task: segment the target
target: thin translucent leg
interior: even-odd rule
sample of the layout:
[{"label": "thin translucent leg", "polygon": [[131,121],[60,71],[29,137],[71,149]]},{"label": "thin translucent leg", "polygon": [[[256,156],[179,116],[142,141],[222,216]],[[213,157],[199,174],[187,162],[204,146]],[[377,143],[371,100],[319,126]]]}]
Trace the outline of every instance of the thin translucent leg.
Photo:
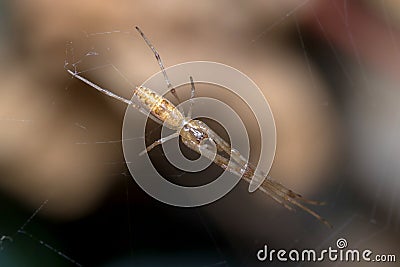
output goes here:
[{"label": "thin translucent leg", "polygon": [[165,137],[160,139],[156,141],[147,147],[146,149],[139,153],[139,156],[141,156],[150,151],[157,146],[164,143],[165,142],[170,140],[174,138],[179,136],[179,133],[177,132]]},{"label": "thin translucent leg", "polygon": [[[214,155],[213,151],[207,150],[206,146],[202,146],[200,153],[200,147],[195,143],[187,140],[183,140],[183,143],[193,150],[211,160],[223,169],[228,171],[238,176],[243,177],[245,181],[249,182],[251,180],[244,177],[245,170],[246,166],[240,166],[234,162],[230,161],[226,158],[218,154]],[[262,191],[289,210],[293,210],[293,208],[286,204],[286,202],[281,198],[277,196],[268,190],[263,189]]]},{"label": "thin translucent leg", "polygon": [[[312,210],[300,203],[298,200],[308,203],[312,204],[316,204],[316,202],[306,200],[299,195],[288,189],[282,185],[270,179],[266,179],[262,185],[259,189],[289,210],[295,210],[290,204],[297,206],[316,218],[329,227],[332,227],[328,221]],[[254,171],[246,164],[240,164],[230,161],[226,158],[218,154],[214,157],[214,153],[210,150],[208,151],[206,147],[203,146],[201,149],[201,154],[211,160],[216,164],[222,168],[234,174],[242,177],[245,181],[249,182],[251,181],[249,177],[253,177]],[[183,140],[184,144],[196,152],[200,153],[200,149],[197,144],[188,140]]]},{"label": "thin translucent leg", "polygon": [[98,85],[92,82],[80,75],[74,72],[67,68],[66,67],[67,72],[71,74],[73,77],[78,79],[82,81],[97,90],[113,98],[132,106],[146,116],[150,117],[151,119],[160,124],[162,124],[162,123],[159,119],[155,117],[145,109],[132,102],[132,101],[118,95],[112,92],[111,91],[101,87]]},{"label": "thin translucent leg", "polygon": [[193,100],[195,96],[195,88],[192,76],[190,76],[191,90],[190,103],[190,105],[187,117],[190,118],[192,118]]},{"label": "thin translucent leg", "polygon": [[90,86],[103,93],[113,98],[125,103],[129,105],[134,105],[135,109],[136,108],[135,104],[132,101],[115,94],[108,90],[104,88],[103,88],[96,84],[88,80],[82,76],[68,69],[66,69],[68,73],[70,73],[73,77],[78,79],[82,81]]},{"label": "thin translucent leg", "polygon": [[165,68],[161,58],[157,50],[138,26],[135,27],[151,50],[152,50],[155,57],[162,72],[167,85],[170,90],[170,91],[179,103],[181,103],[180,99],[177,94],[171,83],[165,70]]},{"label": "thin translucent leg", "polygon": [[[231,148],[229,144],[214,132],[211,132],[210,137],[216,142],[217,146],[228,154],[230,154],[231,158],[240,165],[245,166],[253,172],[255,171],[255,167],[251,164],[247,162],[245,158],[240,154],[240,152],[235,149]],[[299,194],[289,189],[277,182],[274,180],[272,185],[274,189],[280,191],[285,195],[289,196],[294,199],[295,198],[301,200],[302,202],[314,205],[323,205],[326,203],[310,200],[303,197]],[[258,173],[258,172],[254,174],[254,179],[262,179],[265,177],[265,179],[272,180],[270,177],[266,177],[266,174],[262,172]]]},{"label": "thin translucent leg", "polygon": [[213,139],[217,146],[218,150],[223,151],[227,154],[236,162],[240,165],[247,166],[245,165],[250,165],[246,159],[240,154],[240,152],[233,148],[231,148],[230,144],[226,142],[226,141],[213,131],[210,128],[208,134],[211,139]]},{"label": "thin translucent leg", "polygon": [[[149,117],[157,123],[160,124],[164,124],[160,120],[147,111],[147,110],[131,101],[114,93],[107,89],[103,88],[96,84],[90,81],[80,74],[88,71],[78,72],[76,66],[83,60],[81,59],[74,63],[69,63],[67,59],[68,57],[68,47],[66,50],[66,57],[64,65],[65,70],[75,78],[76,78],[82,81],[97,90],[113,98],[126,104],[130,105],[139,111],[143,114]],[[112,64],[108,64],[106,65],[98,67],[101,68],[107,66],[111,66],[123,77],[129,82],[123,74]],[[69,65],[73,67],[74,71],[70,70]]]}]

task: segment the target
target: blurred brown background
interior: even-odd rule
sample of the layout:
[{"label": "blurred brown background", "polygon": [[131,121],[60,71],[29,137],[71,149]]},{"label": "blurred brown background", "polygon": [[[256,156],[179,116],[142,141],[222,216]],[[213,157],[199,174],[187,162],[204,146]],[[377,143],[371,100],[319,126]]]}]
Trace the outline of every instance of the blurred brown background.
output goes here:
[{"label": "blurred brown background", "polygon": [[[398,196],[400,171],[398,160],[400,155],[399,134],[400,6],[397,1],[294,0],[274,1],[97,1],[37,1],[1,1],[0,16],[1,89],[0,94],[0,235],[13,236],[14,240],[0,252],[0,266],[71,266],[75,265],[37,242],[42,240],[85,266],[164,266],[250,266],[259,264],[254,254],[265,244],[273,248],[325,248],[344,236],[351,247],[367,248],[377,252],[399,254],[400,209]],[[313,199],[326,200],[329,204],[315,209],[335,226],[331,231],[307,214],[289,212],[261,193],[248,194],[244,181],[223,199],[205,207],[186,209],[170,207],[151,199],[135,184],[125,166],[120,139],[125,106],[70,77],[63,68],[68,43],[72,42],[73,52],[67,59],[75,62],[89,51],[99,51],[98,57],[88,57],[78,66],[79,70],[92,69],[111,62],[134,84],[138,85],[159,70],[151,52],[132,27],[139,25],[157,48],[167,66],[193,60],[208,60],[227,64],[247,74],[262,90],[271,106],[277,129],[277,151],[271,174],[275,179]],[[86,72],[84,76],[130,98],[129,85],[109,67]],[[45,199],[49,202],[25,228],[32,236],[14,234]],[[124,31],[120,33],[89,35],[113,31]]]}]

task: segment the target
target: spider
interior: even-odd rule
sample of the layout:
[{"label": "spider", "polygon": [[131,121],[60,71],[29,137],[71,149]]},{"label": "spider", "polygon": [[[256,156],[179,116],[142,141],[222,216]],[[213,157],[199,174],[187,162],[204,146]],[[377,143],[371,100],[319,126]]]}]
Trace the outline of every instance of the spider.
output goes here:
[{"label": "spider", "polygon": [[[140,155],[150,151],[155,147],[173,138],[180,137],[183,143],[192,150],[204,156],[223,169],[226,170],[250,183],[252,179],[261,180],[268,175],[259,171],[241,155],[239,151],[232,147],[206,124],[199,120],[191,118],[192,113],[193,99],[195,96],[195,88],[193,77],[189,77],[191,86],[190,107],[186,116],[181,108],[177,107],[161,95],[150,89],[143,86],[139,86],[133,89],[134,102],[115,94],[109,90],[105,89],[81,76],[79,72],[70,70],[68,67],[69,63],[66,61],[64,66],[68,73],[99,91],[107,95],[132,106],[140,112],[148,116],[156,122],[169,128],[175,131],[173,134],[162,138],[149,145]],[[320,205],[325,203],[309,200],[296,193],[275,181],[271,177],[267,177],[262,183],[259,189],[266,194],[289,210],[293,210],[297,206],[310,214],[329,227],[331,227],[328,221],[303,204]],[[137,26],[136,29],[153,52],[169,89],[173,96],[180,102],[179,98],[169,79],[160,56],[156,49],[142,31]],[[226,157],[215,152],[209,142],[215,144],[218,152],[222,152],[230,156],[232,162]]]}]

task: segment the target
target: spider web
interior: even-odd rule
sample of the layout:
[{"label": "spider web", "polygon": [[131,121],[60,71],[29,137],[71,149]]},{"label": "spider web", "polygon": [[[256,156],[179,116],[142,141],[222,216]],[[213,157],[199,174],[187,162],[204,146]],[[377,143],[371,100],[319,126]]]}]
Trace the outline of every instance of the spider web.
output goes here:
[{"label": "spider web", "polygon": [[[400,226],[400,210],[398,192],[400,186],[399,171],[392,166],[397,163],[389,161],[371,174],[380,178],[363,181],[360,177],[365,173],[351,155],[343,155],[344,159],[336,173],[332,174],[332,184],[323,189],[321,195],[329,203],[321,212],[329,210],[326,217],[333,218],[334,230],[315,230],[309,225],[296,225],[290,234],[274,234],[265,229],[258,237],[251,235],[247,238],[231,236],[219,228],[218,222],[209,216],[211,207],[202,207],[184,211],[161,205],[148,197],[135,186],[123,161],[108,161],[100,164],[114,165],[121,170],[109,176],[121,180],[111,200],[124,207],[112,212],[113,205],[106,203],[103,211],[71,226],[46,220],[40,216],[52,200],[50,195],[33,212],[20,207],[4,195],[0,216],[4,218],[0,224],[0,266],[23,266],[26,261],[16,259],[26,257],[32,266],[40,265],[40,256],[46,258],[46,263],[59,266],[87,266],[103,264],[107,266],[125,266],[131,264],[142,266],[169,266],[165,256],[149,262],[152,253],[176,253],[171,266],[188,262],[190,266],[252,266],[258,264],[254,253],[266,243],[276,248],[314,247],[318,250],[333,244],[340,237],[348,237],[353,248],[369,248],[382,240],[395,239],[387,244],[397,243]],[[335,46],[320,15],[311,5],[312,1],[306,0],[282,14],[269,26],[249,41],[249,50],[258,45],[275,31],[288,24],[294,25],[293,43],[303,56],[304,67],[307,71],[310,87],[317,88],[316,76],[322,75],[342,112],[354,112],[348,116],[341,114],[346,128],[345,136],[355,142],[360,132],[351,130],[355,128],[369,131],[368,125],[359,124],[356,120],[368,120],[363,114],[364,109],[352,111],[347,99],[352,97],[362,105],[386,105],[378,100],[397,96],[384,81],[377,82],[370,67],[363,56],[362,43],[357,42],[352,26],[352,6],[349,1],[331,1],[332,11],[336,13],[345,37],[350,45],[350,59]],[[393,49],[393,61],[399,62],[400,52],[390,15],[385,5],[385,1],[381,1],[381,11],[388,37]],[[311,34],[301,27],[298,15],[302,10],[310,7],[313,21],[323,41],[316,46]],[[378,152],[397,158],[398,146],[390,142],[398,136],[398,127],[383,129],[390,143],[385,150]],[[122,146],[122,139],[107,140],[75,141],[74,146]],[[272,210],[273,218],[259,218],[260,222],[248,223],[249,228],[270,220],[269,226],[281,223],[276,217],[283,216],[288,211]],[[25,124],[27,128],[36,121],[28,118],[1,117],[2,124]],[[240,216],[239,209],[245,214],[249,214],[245,206],[239,205],[226,210],[227,216]],[[111,68],[132,85],[112,63],[84,70],[88,73],[104,68]],[[215,203],[216,208],[233,203],[233,199],[242,196],[236,192],[227,196],[226,200]],[[152,204],[142,206],[135,203],[133,195],[140,195]],[[88,35],[98,36],[129,33],[126,31],[110,31]],[[90,127],[81,122],[75,122],[72,126],[84,131],[90,131]],[[192,250],[199,248],[200,254],[186,250],[180,254],[175,251],[185,248],[188,242]],[[398,253],[398,249],[389,245],[383,253]],[[400,110],[394,110],[391,119],[398,123]],[[162,226],[162,221],[171,214],[177,218]],[[385,88],[384,97],[379,98],[378,91],[381,86]],[[99,56],[95,51],[90,51],[84,58]],[[170,227],[171,232],[159,231],[159,227]],[[266,208],[262,205],[253,203],[255,210]],[[170,175],[180,178],[185,173],[179,172]],[[163,154],[162,150],[154,150],[152,155]],[[358,150],[359,146],[350,144],[351,149]],[[286,241],[280,240],[281,236],[289,237]],[[14,211],[8,211],[7,205],[13,207]],[[369,188],[362,187],[364,183],[369,183]],[[107,221],[99,226],[95,226],[100,221]],[[116,217],[112,220],[106,217],[111,215]],[[110,262],[120,257],[122,261]],[[239,186],[244,193],[246,186]],[[8,216],[14,217],[7,224]],[[271,266],[281,265],[274,261]],[[370,99],[375,99],[375,103],[369,103]],[[110,223],[116,219],[121,223]],[[170,243],[176,237],[178,241]],[[341,265],[337,263],[326,266]]]}]

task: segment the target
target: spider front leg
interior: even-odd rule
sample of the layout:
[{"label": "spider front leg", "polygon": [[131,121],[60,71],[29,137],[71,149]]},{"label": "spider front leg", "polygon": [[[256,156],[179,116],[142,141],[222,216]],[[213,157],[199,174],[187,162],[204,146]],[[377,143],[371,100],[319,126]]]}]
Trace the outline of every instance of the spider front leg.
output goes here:
[{"label": "spider front leg", "polygon": [[218,151],[222,151],[229,155],[236,162],[240,165],[244,165],[248,164],[248,162],[246,158],[242,155],[240,153],[237,149],[232,148],[230,144],[227,142],[211,129],[210,130],[209,128],[207,133],[210,138],[212,138],[215,143],[217,147]]},{"label": "spider front leg", "polygon": [[[258,189],[289,210],[293,210],[297,207],[305,211],[332,229],[332,227],[328,221],[312,210],[301,203],[302,202],[315,205],[319,205],[320,203],[308,200],[295,193],[291,190],[285,187],[279,183],[270,179],[265,179],[260,188]],[[208,148],[208,145],[197,145],[194,141],[183,139],[184,144],[193,150],[211,160],[217,165],[235,175],[241,176],[246,181],[250,183],[250,179],[254,176],[260,176],[260,174],[254,172],[254,169],[247,164],[241,164],[242,160],[238,159],[241,162],[230,161],[223,156],[216,154]],[[213,142],[218,146],[217,142],[210,138]]]},{"label": "spider front leg", "polygon": [[[249,175],[246,171],[246,166],[240,165],[233,161],[230,161],[225,157],[216,153],[209,148],[209,145],[204,144],[200,145],[191,140],[181,139],[186,146],[212,161],[218,166],[225,170],[230,172],[233,174],[243,178],[245,181],[249,182]],[[285,200],[278,196],[267,190],[261,190],[289,210],[293,210],[293,208],[286,203]],[[218,144],[214,140],[209,138],[214,142],[218,149]]]}]

